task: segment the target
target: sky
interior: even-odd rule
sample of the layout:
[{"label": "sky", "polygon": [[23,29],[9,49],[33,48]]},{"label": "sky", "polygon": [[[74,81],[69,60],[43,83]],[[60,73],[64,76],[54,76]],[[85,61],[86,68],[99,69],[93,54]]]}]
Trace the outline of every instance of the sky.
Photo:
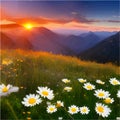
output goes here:
[{"label": "sky", "polygon": [[119,1],[115,0],[110,1],[110,0],[104,1],[106,0],[96,0],[86,1],[88,0],[70,1],[38,1],[25,1],[13,0],[15,1],[7,0],[1,0],[1,5],[0,9],[1,15],[1,24],[7,23],[13,23],[24,24],[28,22],[31,23],[35,26],[43,26],[53,30],[55,30],[59,32],[76,32],[76,33],[80,31],[117,31],[119,30],[120,16],[119,5]]}]

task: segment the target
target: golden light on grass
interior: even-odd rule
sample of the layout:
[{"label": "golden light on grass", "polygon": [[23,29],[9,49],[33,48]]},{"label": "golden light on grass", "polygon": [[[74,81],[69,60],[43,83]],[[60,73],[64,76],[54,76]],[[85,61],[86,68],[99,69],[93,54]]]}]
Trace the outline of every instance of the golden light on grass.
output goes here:
[{"label": "golden light on grass", "polygon": [[29,23],[27,23],[23,25],[26,29],[30,30],[34,27],[33,24]]}]

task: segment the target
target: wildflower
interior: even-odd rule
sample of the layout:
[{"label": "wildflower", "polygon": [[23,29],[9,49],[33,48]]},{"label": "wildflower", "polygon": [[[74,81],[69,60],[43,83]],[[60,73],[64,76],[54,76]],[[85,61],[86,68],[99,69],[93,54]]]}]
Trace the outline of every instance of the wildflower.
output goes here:
[{"label": "wildflower", "polygon": [[80,113],[83,114],[88,114],[90,111],[88,107],[84,106],[82,107],[80,107]]},{"label": "wildflower", "polygon": [[94,95],[99,98],[104,98],[102,99],[109,97],[110,96],[109,92],[101,89],[98,89],[97,91],[96,89]]},{"label": "wildflower", "polygon": [[72,89],[72,87],[65,87],[64,90],[68,92],[70,92]]},{"label": "wildflower", "polygon": [[63,78],[65,79],[62,79],[62,82],[66,83],[70,83],[70,79],[69,81],[67,78]]},{"label": "wildflower", "polygon": [[0,86],[0,98],[2,96],[6,96],[13,92],[18,92],[19,88],[11,85],[9,83],[7,86],[3,84],[1,85]]},{"label": "wildflower", "polygon": [[96,105],[95,109],[97,113],[98,114],[103,117],[108,117],[111,111],[110,107],[109,109],[108,106],[105,105],[100,103],[96,103]]},{"label": "wildflower", "polygon": [[95,85],[89,83],[85,83],[83,87],[87,90],[91,90],[95,89]]},{"label": "wildflower", "polygon": [[5,59],[3,60],[2,61],[2,65],[8,65],[13,63],[13,61],[9,59]]},{"label": "wildflower", "polygon": [[49,98],[47,99],[52,100],[54,97],[53,90],[49,90],[51,89],[47,87],[38,87],[38,89],[37,93],[38,93],[42,96],[40,97]]},{"label": "wildflower", "polygon": [[52,105],[50,104],[52,103],[47,101],[46,104],[48,105]]},{"label": "wildflower", "polygon": [[28,111],[27,114],[31,114],[32,113]]},{"label": "wildflower", "polygon": [[81,83],[85,83],[86,81],[86,79],[80,78],[78,78],[78,81]]},{"label": "wildflower", "polygon": [[26,112],[23,112],[23,114],[26,114]]},{"label": "wildflower", "polygon": [[47,108],[47,112],[51,114],[52,113],[56,112],[57,111],[57,107],[56,109],[55,105],[49,105]]},{"label": "wildflower", "polygon": [[104,84],[106,83],[100,80],[96,80],[96,83],[104,85],[102,84]]},{"label": "wildflower", "polygon": [[118,90],[117,95],[118,98],[120,98],[120,90]]},{"label": "wildflower", "polygon": [[58,117],[58,120],[62,120],[64,118],[62,117]]},{"label": "wildflower", "polygon": [[105,103],[109,104],[114,102],[114,99],[109,97],[107,98],[105,98],[104,101]]},{"label": "wildflower", "polygon": [[115,78],[110,78],[109,82],[113,85],[120,85],[120,82]]},{"label": "wildflower", "polygon": [[75,114],[79,112],[79,108],[77,106],[73,105],[72,104],[69,108],[69,111],[67,111],[71,114]]},{"label": "wildflower", "polygon": [[64,103],[60,101],[57,101],[56,106],[57,107],[64,107]]},{"label": "wildflower", "polygon": [[31,107],[36,105],[37,104],[41,103],[42,101],[40,97],[38,96],[40,95],[30,94],[29,95],[25,95],[27,96],[22,99],[25,101],[22,101],[22,104],[27,107]]},{"label": "wildflower", "polygon": [[27,120],[32,120],[31,117],[27,117]]}]

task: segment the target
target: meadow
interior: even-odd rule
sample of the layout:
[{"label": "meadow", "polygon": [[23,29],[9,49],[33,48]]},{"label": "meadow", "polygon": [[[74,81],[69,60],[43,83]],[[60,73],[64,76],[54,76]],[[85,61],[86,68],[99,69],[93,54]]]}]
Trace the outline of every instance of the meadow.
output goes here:
[{"label": "meadow", "polygon": [[[38,52],[19,50],[1,50],[1,83],[6,85],[11,84],[11,85],[19,87],[19,91],[6,96],[2,96],[0,100],[1,104],[1,120],[8,120],[12,119],[17,120],[21,119],[22,120],[32,120],[30,119],[37,120],[62,120],[60,119],[67,120],[83,120],[87,119],[96,120],[96,119],[101,120],[116,119],[119,115],[120,105],[120,101],[119,103],[120,98],[117,97],[117,93],[119,89],[119,85],[113,85],[109,82],[111,78],[115,78],[119,80],[120,78],[119,71],[119,67],[111,64],[112,63],[106,64],[100,64],[93,62],[88,62],[82,61],[74,57],[65,56],[61,55],[54,55],[51,53],[42,52]],[[37,94],[38,87],[47,87],[53,90],[54,95],[54,99],[50,100],[41,96],[42,102],[39,104],[32,107],[27,107],[22,104],[23,99],[26,95],[33,94]],[[114,99],[114,103],[105,103],[104,99],[100,99],[94,95],[95,90],[102,89],[110,92],[110,98]],[[111,109],[111,113],[108,117],[104,117],[98,114],[95,110],[96,103],[101,103],[107,106]],[[67,111],[71,105],[75,105],[79,107],[87,106],[90,110],[88,114],[82,114],[79,112],[75,114],[71,114]],[[64,102],[64,106],[56,106],[57,111],[49,114],[46,110],[48,105],[53,104],[51,105],[56,105],[56,102],[60,100],[60,101]],[[79,78],[86,80],[86,83],[89,82],[95,86],[95,89],[91,90],[88,90],[83,87],[85,83],[79,82]],[[102,80],[105,84],[100,84],[96,83],[96,80]],[[61,79],[68,78],[68,82],[63,82]],[[65,90],[64,87],[70,87],[70,90]]]}]

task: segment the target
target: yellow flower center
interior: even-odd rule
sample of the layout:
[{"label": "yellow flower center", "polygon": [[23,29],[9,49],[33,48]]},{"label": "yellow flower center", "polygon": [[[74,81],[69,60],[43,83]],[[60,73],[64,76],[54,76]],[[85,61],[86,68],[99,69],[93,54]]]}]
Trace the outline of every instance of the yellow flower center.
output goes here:
[{"label": "yellow flower center", "polygon": [[115,79],[113,82],[114,85],[117,85],[118,83],[117,79],[116,81]]},{"label": "yellow flower center", "polygon": [[48,91],[42,91],[42,93],[44,96],[48,96]]},{"label": "yellow flower center", "polygon": [[104,112],[104,108],[102,106],[98,106],[97,109],[99,112],[103,113]]},{"label": "yellow flower center", "polygon": [[111,103],[111,99],[109,98],[107,98],[103,101],[105,101],[105,103]]},{"label": "yellow flower center", "polygon": [[92,89],[93,87],[90,85],[87,86],[88,89]]},{"label": "yellow flower center", "polygon": [[30,98],[28,102],[30,103],[28,104],[33,104],[37,101],[36,100],[35,98]]},{"label": "yellow flower center", "polygon": [[56,107],[61,107],[61,103],[57,103]]},{"label": "yellow flower center", "polygon": [[54,111],[55,108],[52,107],[48,109],[51,111]]},{"label": "yellow flower center", "polygon": [[8,92],[8,88],[5,86],[2,90],[2,92]]},{"label": "yellow flower center", "polygon": [[101,91],[98,95],[98,96],[103,97],[104,95],[103,91],[102,93]]},{"label": "yellow flower center", "polygon": [[83,113],[87,112],[87,111],[84,107],[82,110]]},{"label": "yellow flower center", "polygon": [[71,108],[72,113],[73,112],[76,112],[76,108]]}]

